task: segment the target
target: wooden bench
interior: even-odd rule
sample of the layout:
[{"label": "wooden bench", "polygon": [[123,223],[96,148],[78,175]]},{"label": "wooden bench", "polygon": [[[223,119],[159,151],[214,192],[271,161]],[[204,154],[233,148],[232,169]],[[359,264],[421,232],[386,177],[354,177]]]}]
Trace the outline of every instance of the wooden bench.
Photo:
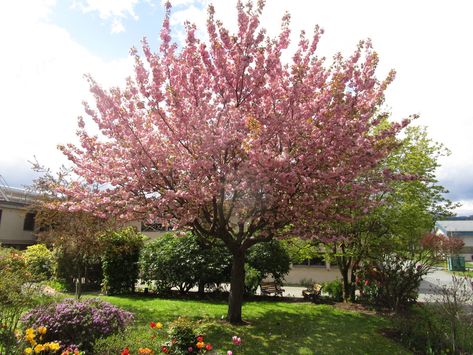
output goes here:
[{"label": "wooden bench", "polygon": [[280,285],[274,282],[261,282],[260,285],[261,295],[269,295],[273,294],[276,296],[282,296],[285,290],[280,287]]},{"label": "wooden bench", "polygon": [[317,302],[315,301],[320,300],[321,294],[323,287],[323,285],[316,283],[310,287],[305,290],[302,291],[302,294],[303,298],[307,300],[311,300],[313,302]]}]

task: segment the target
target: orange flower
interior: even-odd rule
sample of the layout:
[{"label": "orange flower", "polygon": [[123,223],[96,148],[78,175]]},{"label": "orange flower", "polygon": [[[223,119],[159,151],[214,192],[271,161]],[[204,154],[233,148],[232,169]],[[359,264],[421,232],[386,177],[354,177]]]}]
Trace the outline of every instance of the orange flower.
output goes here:
[{"label": "orange flower", "polygon": [[202,349],[205,345],[205,343],[201,341],[199,341],[198,343],[197,341],[197,345],[196,343],[197,348]]},{"label": "orange flower", "polygon": [[139,348],[138,350],[138,354],[143,355],[152,355],[154,353],[152,349],[146,348]]}]

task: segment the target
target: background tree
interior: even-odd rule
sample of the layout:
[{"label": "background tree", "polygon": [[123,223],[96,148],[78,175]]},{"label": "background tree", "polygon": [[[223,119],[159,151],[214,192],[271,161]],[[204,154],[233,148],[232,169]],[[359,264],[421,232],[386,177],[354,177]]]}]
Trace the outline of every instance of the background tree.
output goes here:
[{"label": "background tree", "polygon": [[170,4],[166,2],[166,13],[161,33],[161,44],[157,53],[152,52],[147,41],[143,40],[144,61],[134,48],[131,53],[135,58],[135,77],[127,80],[126,88],[105,90],[89,77],[90,89],[95,98],[95,108],[85,103],[85,111],[101,132],[96,136],[87,133],[84,118],[79,119],[79,146],[69,145],[62,148],[79,179],[59,191],[67,197],[61,208],[74,211],[78,209],[102,217],[112,216],[120,220],[144,220],[172,225],[180,229],[190,229],[202,239],[223,241],[233,257],[228,315],[229,322],[240,323],[244,288],[244,267],[246,251],[253,245],[281,235],[281,229],[292,223],[300,236],[311,236],[313,221],[346,218],[344,210],[333,216],[330,208],[339,195],[349,195],[353,200],[377,190],[376,184],[354,183],[381,162],[394,147],[393,137],[405,123],[382,126],[383,116],[377,114],[384,99],[384,91],[395,75],[392,71],[382,82],[375,77],[378,58],[369,41],[360,42],[353,54],[346,58],[338,53],[329,66],[315,54],[321,31],[317,26],[311,39],[302,33],[296,50],[289,64],[280,59],[290,43],[289,14],[283,15],[281,32],[277,38],[269,38],[259,24],[264,2],[243,4],[237,1],[238,31],[233,35],[214,16],[214,9],[210,5],[207,24],[208,44],[195,37],[196,25],[185,23],[186,37],[181,47],[170,41]]},{"label": "background tree", "polygon": [[[58,189],[63,188],[67,185],[69,172],[63,169],[55,175],[49,170],[41,166],[36,162],[32,168],[43,174],[34,183],[34,190],[39,194],[32,208],[36,211],[35,222],[38,228],[37,237],[43,242],[54,247],[54,251],[58,260],[58,266],[57,275],[63,279],[69,287],[74,285],[76,297],[80,299],[82,291],[82,280],[93,279],[98,286],[101,280],[100,258],[102,244],[99,237],[114,224],[112,220],[105,219],[79,209],[62,210],[58,207],[64,202],[65,196],[61,195]],[[99,273],[99,277],[93,274]]]},{"label": "background tree", "polygon": [[[448,150],[440,144],[431,140],[424,127],[412,126],[407,128],[403,138],[399,139],[399,146],[387,158],[381,168],[387,168],[390,172],[398,174],[398,178],[391,180],[383,192],[375,194],[370,198],[377,201],[377,206],[362,218],[358,218],[353,221],[329,223],[322,227],[323,232],[337,233],[342,237],[329,245],[329,252],[336,257],[344,285],[344,301],[354,297],[354,283],[357,270],[361,262],[369,263],[371,258],[377,259],[381,254],[389,259],[389,254],[400,251],[419,250],[423,238],[432,231],[436,220],[452,215],[452,209],[457,206],[445,197],[446,190],[438,183],[435,173],[439,165],[438,159],[449,154]],[[365,208],[351,209],[351,213],[361,215],[366,212]],[[427,250],[422,249],[422,253],[435,252],[431,247]],[[342,201],[339,205],[345,207],[350,205]],[[423,257],[434,262],[435,259]]]}]

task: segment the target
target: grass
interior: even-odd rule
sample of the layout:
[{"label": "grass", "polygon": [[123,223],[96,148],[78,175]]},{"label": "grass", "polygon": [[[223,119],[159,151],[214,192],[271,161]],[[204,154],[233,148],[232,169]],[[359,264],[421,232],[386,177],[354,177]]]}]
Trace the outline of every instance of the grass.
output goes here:
[{"label": "grass", "polygon": [[127,334],[107,340],[101,345],[100,354],[106,354],[105,349],[115,349],[109,353],[130,344],[130,350],[151,345],[149,322],[162,322],[165,326],[178,317],[185,316],[197,321],[204,320],[201,324],[207,340],[213,344],[218,354],[226,354],[226,350],[230,349],[231,337],[236,334],[243,339],[244,345],[234,354],[409,354],[405,348],[380,334],[380,329],[389,326],[389,320],[382,317],[338,309],[333,306],[304,303],[291,303],[264,301],[245,303],[243,310],[243,317],[250,324],[243,326],[232,326],[220,319],[226,314],[227,303],[214,301],[174,300],[135,296],[103,297],[103,299],[133,312],[136,318],[135,324]]}]

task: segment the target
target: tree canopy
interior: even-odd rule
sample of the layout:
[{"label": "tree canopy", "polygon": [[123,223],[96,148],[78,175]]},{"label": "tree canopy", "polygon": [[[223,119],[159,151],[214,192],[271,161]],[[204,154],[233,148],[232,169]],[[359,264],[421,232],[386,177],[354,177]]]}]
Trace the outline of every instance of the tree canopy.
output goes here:
[{"label": "tree canopy", "polygon": [[92,135],[83,117],[79,118],[79,145],[68,145],[61,148],[72,163],[79,180],[59,190],[68,198],[62,208],[91,212],[101,217],[112,216],[119,220],[145,220],[191,229],[201,238],[222,240],[233,255],[233,265],[229,317],[232,322],[241,321],[241,297],[243,293],[244,257],[246,250],[256,243],[270,240],[291,223],[301,236],[312,237],[314,221],[351,219],[348,208],[334,213],[333,204],[343,195],[352,204],[370,206],[369,196],[382,189],[390,175],[388,171],[373,170],[396,146],[395,135],[407,122],[384,125],[386,115],[381,110],[385,90],[395,76],[391,71],[383,81],[376,78],[378,56],[369,41],[361,41],[351,56],[336,55],[329,65],[315,53],[323,31],[317,26],[311,36],[301,33],[297,48],[289,63],[283,62],[282,55],[289,45],[290,14],[283,15],[281,33],[272,39],[259,24],[265,2],[243,4],[238,0],[238,31],[232,34],[215,16],[213,7],[209,6],[207,26],[208,43],[196,37],[196,25],[185,22],[186,37],[181,47],[172,42],[170,23],[171,4],[166,2],[166,14],[161,32],[161,45],[155,53],[143,39],[142,55],[134,48],[131,53],[135,60],[135,76],[128,79],[124,88],[104,89],[89,76],[90,89],[95,98],[95,105],[84,104],[86,113],[100,130],[100,135]]}]

